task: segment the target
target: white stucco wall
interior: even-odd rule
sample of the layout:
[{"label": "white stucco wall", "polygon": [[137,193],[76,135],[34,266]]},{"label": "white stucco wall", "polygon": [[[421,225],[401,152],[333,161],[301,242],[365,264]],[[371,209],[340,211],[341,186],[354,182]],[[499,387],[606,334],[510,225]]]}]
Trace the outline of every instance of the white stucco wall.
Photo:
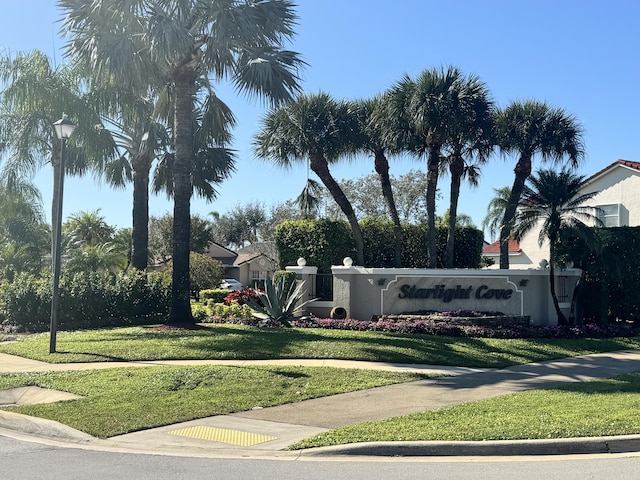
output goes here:
[{"label": "white stucco wall", "polygon": [[[558,322],[549,291],[549,270],[535,270],[415,269],[396,269],[368,268],[353,266],[333,266],[332,271],[334,279],[333,305],[344,308],[350,318],[366,320],[375,315],[404,313],[418,310],[441,311],[457,310],[498,311],[512,315],[528,315],[533,325],[553,325]],[[569,315],[570,302],[580,271],[575,268],[557,272],[557,281],[566,297],[560,300],[565,315]]]},{"label": "white stucco wall", "polygon": [[580,193],[587,193],[598,192],[594,198],[587,203],[590,205],[621,204],[628,213],[628,217],[622,226],[640,226],[640,172],[625,166],[618,165],[585,185]]}]

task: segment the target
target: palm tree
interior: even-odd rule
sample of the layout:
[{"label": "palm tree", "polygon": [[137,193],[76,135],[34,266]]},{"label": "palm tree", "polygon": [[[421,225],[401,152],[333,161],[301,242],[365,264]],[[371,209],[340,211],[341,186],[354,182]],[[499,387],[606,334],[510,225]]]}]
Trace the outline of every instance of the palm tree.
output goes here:
[{"label": "palm tree", "polygon": [[199,95],[207,100],[213,93],[206,88],[209,74],[218,80],[231,79],[239,91],[251,96],[265,97],[275,102],[287,101],[299,90],[297,69],[303,65],[297,54],[282,48],[293,35],[296,18],[292,4],[285,0],[256,1],[252,0],[94,0],[89,8],[84,0],[59,0],[65,16],[62,28],[71,39],[66,52],[87,72],[93,72],[93,80],[113,79],[132,88],[144,95],[151,89],[167,85],[171,93],[174,156],[172,188],[174,200],[172,302],[169,322],[173,324],[192,324],[189,279],[190,200],[192,192],[192,166],[195,157],[194,104]]},{"label": "palm tree", "polygon": [[[461,182],[466,176],[472,186],[476,186],[479,174],[478,165],[484,163],[493,150],[492,134],[493,116],[494,107],[487,87],[477,76],[472,75],[463,80],[460,95],[464,100],[454,112],[449,134],[445,144],[451,153],[444,159],[444,164],[448,164],[451,177],[449,216],[447,242],[445,258],[445,267],[452,268],[454,256],[456,221]],[[478,163],[472,165],[469,161],[473,156]]]},{"label": "palm tree", "polygon": [[322,193],[322,186],[319,182],[307,177],[307,181],[301,192],[295,200],[295,204],[298,206],[303,218],[308,219],[316,218],[319,212],[320,208]]},{"label": "palm tree", "polygon": [[437,69],[425,70],[414,79],[406,76],[389,90],[388,110],[393,127],[388,130],[390,138],[388,143],[398,146],[419,156],[427,155],[427,246],[428,268],[437,267],[436,218],[436,196],[442,149],[450,139],[459,111],[472,110],[470,103],[471,97],[467,94],[465,86],[466,82],[461,71],[453,66],[446,69]]},{"label": "palm tree", "polygon": [[403,232],[393,193],[389,172],[389,164],[386,153],[390,148],[383,142],[390,137],[384,134],[384,128],[390,128],[390,124],[387,120],[385,113],[386,108],[384,96],[378,96],[373,98],[356,102],[353,108],[358,122],[357,150],[365,152],[373,155],[375,170],[379,178],[385,203],[394,225],[394,238],[395,242],[394,255],[394,267],[402,267],[402,242]]},{"label": "palm tree", "polygon": [[487,213],[482,223],[483,230],[488,230],[490,236],[492,241],[499,232],[504,216],[507,204],[511,194],[511,188],[507,186],[493,189],[495,195],[489,203],[487,207]]},{"label": "palm tree", "polygon": [[545,103],[531,100],[522,102],[514,102],[502,110],[498,111],[495,117],[495,131],[496,141],[503,154],[516,154],[520,157],[514,169],[515,177],[501,226],[500,235],[500,269],[509,269],[508,243],[520,198],[527,178],[531,175],[533,158],[537,153],[543,161],[560,161],[567,158],[572,166],[577,166],[584,154],[582,135],[582,129],[576,119],[561,109],[553,109]]},{"label": "palm tree", "polygon": [[140,270],[146,270],[149,261],[148,238],[149,206],[149,182],[151,169],[154,161],[170,145],[171,135],[166,125],[153,119],[155,104],[153,98],[141,97],[134,92],[125,90],[119,86],[101,85],[92,92],[93,96],[100,99],[103,122],[101,126],[105,133],[113,138],[118,154],[101,165],[100,171],[109,183],[116,188],[124,188],[127,183],[132,182],[133,188],[131,266]]},{"label": "palm tree", "polygon": [[0,178],[0,277],[12,281],[16,273],[24,272],[38,273],[43,266],[43,258],[49,244],[48,238],[49,232],[45,222],[40,193],[34,185],[21,179],[16,179],[9,176]]},{"label": "palm tree", "polygon": [[550,291],[555,309],[558,317],[558,324],[567,324],[567,320],[559,306],[555,285],[555,267],[559,260],[558,253],[561,231],[569,229],[574,229],[587,223],[594,224],[599,223],[594,208],[582,205],[587,201],[595,196],[598,192],[583,194],[579,193],[585,177],[576,175],[567,170],[563,170],[559,173],[549,169],[539,171],[533,176],[528,179],[530,185],[523,186],[523,193],[516,219],[514,231],[514,239],[519,240],[528,233],[540,226],[538,242],[541,247],[545,240],[549,241],[550,254],[549,267]]},{"label": "palm tree", "polygon": [[352,153],[354,147],[353,134],[356,130],[356,121],[347,102],[334,100],[326,92],[313,95],[301,95],[291,103],[273,110],[266,115],[262,122],[261,128],[255,139],[255,151],[258,158],[268,159],[283,167],[288,168],[295,162],[309,161],[311,170],[317,175],[338,205],[350,224],[354,239],[358,265],[364,265],[364,243],[361,229],[352,206],[344,192],[330,172],[329,165],[347,154]]},{"label": "palm tree", "polygon": [[87,246],[94,246],[112,241],[116,230],[113,226],[107,224],[104,218],[100,213],[100,208],[92,212],[83,211],[70,215],[63,225],[63,231],[75,241]]},{"label": "palm tree", "polygon": [[[62,190],[61,174],[81,174],[87,169],[87,158],[106,158],[112,150],[112,145],[93,128],[100,121],[79,86],[80,82],[76,70],[68,66],[53,67],[48,57],[38,50],[0,58],[0,81],[4,87],[0,99],[0,153],[4,155],[1,177],[29,177],[44,164],[51,163],[53,170],[52,225],[60,225],[57,207],[61,202]],[[63,115],[63,110],[72,115],[78,125],[65,151],[65,170],[61,172],[62,140],[57,137],[53,124]]]}]

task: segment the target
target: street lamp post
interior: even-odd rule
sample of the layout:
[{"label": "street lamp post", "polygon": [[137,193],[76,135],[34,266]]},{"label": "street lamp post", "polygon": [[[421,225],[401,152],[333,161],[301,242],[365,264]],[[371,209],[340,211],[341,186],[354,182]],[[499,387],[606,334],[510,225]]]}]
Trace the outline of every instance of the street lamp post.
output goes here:
[{"label": "street lamp post", "polygon": [[59,314],[59,285],[61,266],[61,239],[64,175],[65,144],[75,128],[75,125],[63,114],[62,118],[53,124],[57,137],[60,141],[60,154],[59,171],[54,173],[54,206],[52,222],[52,272],[53,276],[50,327],[50,353],[56,353],[56,337]]}]

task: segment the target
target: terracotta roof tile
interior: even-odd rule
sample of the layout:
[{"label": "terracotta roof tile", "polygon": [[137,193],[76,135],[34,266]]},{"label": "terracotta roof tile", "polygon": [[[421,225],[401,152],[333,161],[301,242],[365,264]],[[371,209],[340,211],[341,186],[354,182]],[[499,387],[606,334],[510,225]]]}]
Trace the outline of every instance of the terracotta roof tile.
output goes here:
[{"label": "terracotta roof tile", "polygon": [[583,184],[589,183],[592,180],[601,175],[605,172],[619,165],[634,169],[640,171],[640,162],[633,161],[621,159],[619,159],[614,162],[595,173],[584,180]]},{"label": "terracotta roof tile", "polygon": [[[482,251],[483,254],[493,254],[500,253],[500,242],[496,241],[484,247]],[[520,253],[521,249],[518,242],[514,240],[509,240],[508,245],[508,253]]]}]

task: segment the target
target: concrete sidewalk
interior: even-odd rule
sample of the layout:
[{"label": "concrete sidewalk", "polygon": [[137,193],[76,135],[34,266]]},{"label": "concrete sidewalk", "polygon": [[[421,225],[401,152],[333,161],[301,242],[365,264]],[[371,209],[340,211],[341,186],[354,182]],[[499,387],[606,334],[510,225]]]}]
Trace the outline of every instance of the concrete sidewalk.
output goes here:
[{"label": "concrete sidewalk", "polygon": [[[493,442],[389,442],[331,447],[298,452],[287,452],[282,449],[309,436],[342,426],[420,412],[527,390],[553,387],[560,384],[592,380],[640,370],[640,350],[629,350],[522,365],[498,370],[469,369],[454,367],[382,364],[363,362],[316,361],[302,360],[258,362],[262,364],[278,364],[359,368],[374,368],[431,371],[451,376],[371,389],[269,408],[261,408],[229,415],[211,417],[119,436],[104,440],[98,440],[59,424],[0,411],[0,427],[34,435],[63,439],[96,448],[184,455],[291,457],[325,455],[471,455],[602,453],[620,451],[640,451],[640,436],[541,441]],[[130,362],[126,363],[50,365],[0,354],[0,371],[71,370],[123,366],[138,367],[162,364],[222,364],[249,365],[257,362]]]}]

